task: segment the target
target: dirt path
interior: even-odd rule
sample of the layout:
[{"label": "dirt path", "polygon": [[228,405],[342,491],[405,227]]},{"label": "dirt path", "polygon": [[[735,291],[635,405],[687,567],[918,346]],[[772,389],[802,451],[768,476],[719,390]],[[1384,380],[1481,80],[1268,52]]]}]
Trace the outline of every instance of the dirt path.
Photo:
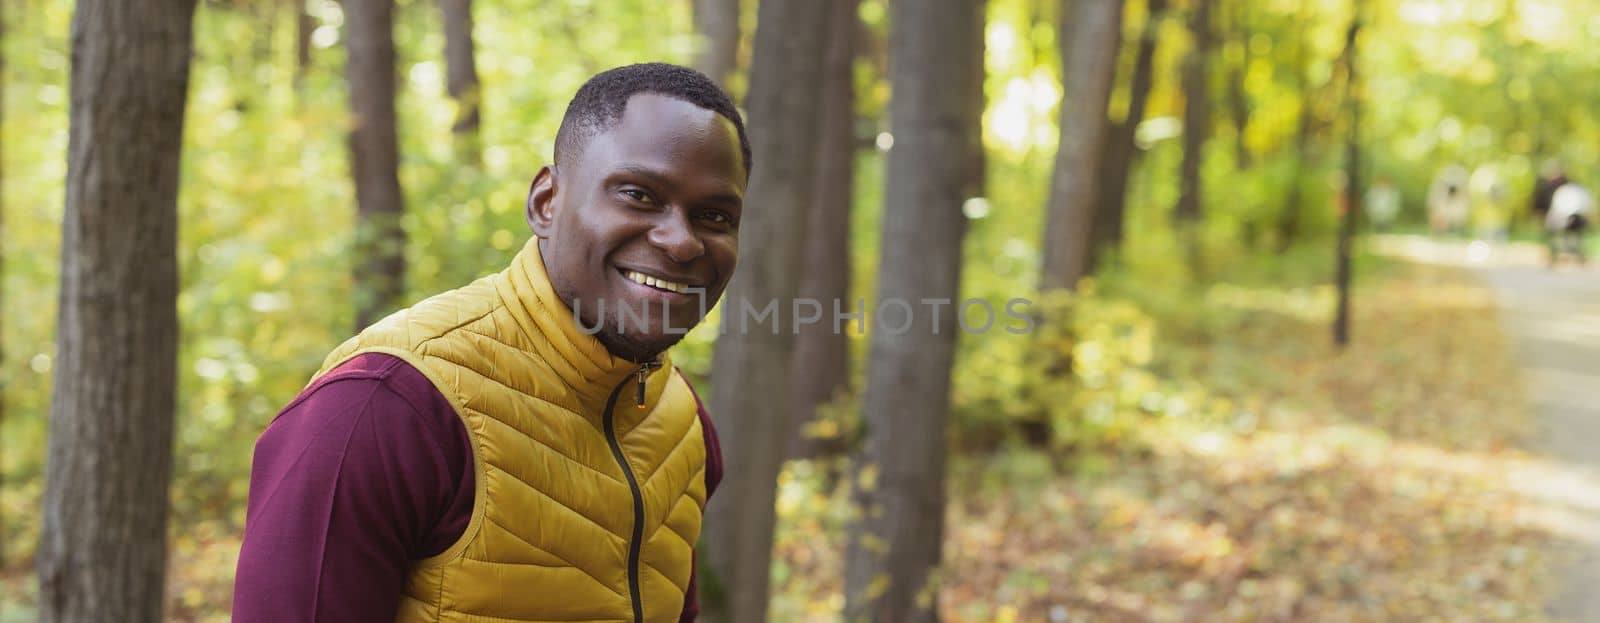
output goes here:
[{"label": "dirt path", "polygon": [[1538,422],[1534,448],[1562,464],[1571,475],[1562,482],[1526,483],[1541,492],[1536,496],[1564,505],[1565,529],[1559,530],[1578,547],[1557,571],[1562,583],[1549,606],[1549,613],[1570,621],[1600,623],[1600,491],[1594,484],[1600,481],[1600,269],[1565,266],[1553,271],[1544,266],[1543,250],[1533,245],[1493,246],[1482,244],[1435,242],[1419,238],[1392,237],[1374,242],[1385,252],[1417,260],[1470,267],[1495,291],[1504,327],[1514,342],[1527,392]]},{"label": "dirt path", "polygon": [[[1570,270],[1558,271],[1526,266],[1488,266],[1477,269],[1496,292],[1502,311],[1502,319],[1514,341],[1529,395],[1540,421],[1539,440],[1549,455],[1585,472],[1600,473],[1600,272]],[[1551,607],[1551,613],[1573,621],[1600,622],[1600,543],[1591,538],[1588,547],[1562,569],[1563,585]],[[1590,500],[1588,506],[1592,518],[1595,501]]]}]

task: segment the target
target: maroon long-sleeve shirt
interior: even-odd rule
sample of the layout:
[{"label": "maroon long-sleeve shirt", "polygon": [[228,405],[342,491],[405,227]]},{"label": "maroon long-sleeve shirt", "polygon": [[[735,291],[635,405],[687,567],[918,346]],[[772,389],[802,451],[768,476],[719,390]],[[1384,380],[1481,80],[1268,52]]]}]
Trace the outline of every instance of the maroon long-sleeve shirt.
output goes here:
[{"label": "maroon long-sleeve shirt", "polygon": [[[233,614],[235,623],[275,623],[315,621],[390,623],[395,619],[407,572],[414,561],[443,552],[460,537],[471,519],[476,479],[467,431],[446,398],[417,370],[397,357],[374,353],[357,356],[317,380],[283,410],[257,441],[252,469],[244,537],[236,575]],[[699,410],[707,450],[706,485],[708,497],[722,478],[721,449],[703,405]],[[692,574],[681,621],[693,622],[699,610]]]}]

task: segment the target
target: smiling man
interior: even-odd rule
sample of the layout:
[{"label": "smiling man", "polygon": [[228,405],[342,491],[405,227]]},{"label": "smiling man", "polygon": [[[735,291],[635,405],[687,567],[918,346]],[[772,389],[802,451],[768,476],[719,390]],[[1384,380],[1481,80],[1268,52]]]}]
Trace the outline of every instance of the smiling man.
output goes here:
[{"label": "smiling man", "polygon": [[737,237],[751,155],[742,120],[727,95],[701,73],[672,65],[644,63],[603,72],[584,84],[568,107],[557,137],[554,161],[536,174],[526,204],[533,237],[505,270],[459,289],[434,296],[373,325],[335,350],[304,391],[269,425],[256,446],[234,601],[234,620],[242,623],[298,621],[692,621],[696,615],[694,549],[705,504],[722,471],[712,422],[665,352],[719,299],[737,263]]}]

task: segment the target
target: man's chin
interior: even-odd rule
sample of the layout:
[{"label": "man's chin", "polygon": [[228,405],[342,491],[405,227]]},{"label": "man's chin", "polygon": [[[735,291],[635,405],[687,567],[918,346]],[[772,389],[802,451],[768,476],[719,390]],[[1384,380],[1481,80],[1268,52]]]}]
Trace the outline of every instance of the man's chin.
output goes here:
[{"label": "man's chin", "polygon": [[675,332],[671,333],[650,332],[644,333],[636,331],[626,332],[615,331],[613,327],[608,327],[595,335],[613,356],[637,363],[641,363],[652,360],[682,340],[686,336]]}]

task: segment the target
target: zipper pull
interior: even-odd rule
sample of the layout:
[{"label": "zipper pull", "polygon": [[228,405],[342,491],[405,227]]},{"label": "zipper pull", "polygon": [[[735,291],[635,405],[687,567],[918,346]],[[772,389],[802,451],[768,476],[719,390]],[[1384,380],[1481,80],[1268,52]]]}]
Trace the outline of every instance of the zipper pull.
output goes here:
[{"label": "zipper pull", "polygon": [[656,359],[643,363],[636,373],[637,377],[636,394],[636,407],[643,410],[647,405],[646,397],[647,391],[647,378],[650,371],[655,368],[660,366],[659,359]]},{"label": "zipper pull", "polygon": [[637,373],[636,398],[636,407],[640,409],[645,408],[646,404],[647,374],[650,366],[640,367]]}]

